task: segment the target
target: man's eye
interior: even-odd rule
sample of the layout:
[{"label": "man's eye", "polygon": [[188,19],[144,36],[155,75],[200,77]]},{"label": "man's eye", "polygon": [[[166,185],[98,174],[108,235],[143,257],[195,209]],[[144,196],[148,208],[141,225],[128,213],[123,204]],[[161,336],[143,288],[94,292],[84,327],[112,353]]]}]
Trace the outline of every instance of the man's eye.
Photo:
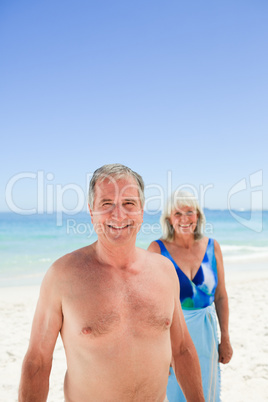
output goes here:
[{"label": "man's eye", "polygon": [[128,209],[132,209],[133,208],[135,204],[130,202],[126,202],[128,203],[124,203],[123,206],[124,207]]}]

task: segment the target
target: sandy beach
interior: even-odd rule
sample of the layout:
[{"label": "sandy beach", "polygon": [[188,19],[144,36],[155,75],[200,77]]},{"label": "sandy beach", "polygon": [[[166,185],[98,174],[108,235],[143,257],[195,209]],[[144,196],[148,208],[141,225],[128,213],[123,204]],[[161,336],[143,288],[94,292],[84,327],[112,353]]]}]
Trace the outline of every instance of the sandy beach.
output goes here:
[{"label": "sandy beach", "polygon": [[[222,402],[241,402],[252,401],[261,402],[268,401],[268,316],[267,312],[268,296],[267,290],[268,286],[268,270],[260,269],[261,265],[257,264],[254,271],[248,268],[244,271],[232,270],[232,266],[226,264],[226,281],[230,307],[230,333],[234,354],[232,361],[227,366],[222,366]],[[1,314],[0,329],[0,337],[1,341],[0,352],[1,359],[0,366],[0,401],[17,402],[17,392],[22,361],[27,348],[33,315],[40,287],[34,286],[28,287],[13,287],[0,289],[0,310]],[[63,382],[66,365],[63,347],[59,337],[54,354],[53,367],[50,379],[50,389],[48,402],[63,402]]]}]

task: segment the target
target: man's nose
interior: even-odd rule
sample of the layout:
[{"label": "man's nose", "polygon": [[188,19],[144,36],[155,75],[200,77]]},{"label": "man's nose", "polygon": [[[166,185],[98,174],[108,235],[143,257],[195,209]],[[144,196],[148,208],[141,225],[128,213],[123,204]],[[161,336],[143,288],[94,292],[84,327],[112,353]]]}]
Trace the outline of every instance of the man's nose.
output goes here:
[{"label": "man's nose", "polygon": [[119,204],[115,204],[112,212],[112,216],[115,218],[120,219],[124,218],[126,216],[126,212],[125,211],[124,206],[123,206]]}]

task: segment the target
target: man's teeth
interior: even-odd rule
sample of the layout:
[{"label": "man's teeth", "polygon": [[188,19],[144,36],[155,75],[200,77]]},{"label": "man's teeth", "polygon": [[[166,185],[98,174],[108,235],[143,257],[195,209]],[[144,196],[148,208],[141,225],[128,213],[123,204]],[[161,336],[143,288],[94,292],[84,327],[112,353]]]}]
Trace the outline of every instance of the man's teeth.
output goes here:
[{"label": "man's teeth", "polygon": [[127,227],[128,225],[119,226],[111,225],[107,225],[110,227],[116,229],[122,229]]}]

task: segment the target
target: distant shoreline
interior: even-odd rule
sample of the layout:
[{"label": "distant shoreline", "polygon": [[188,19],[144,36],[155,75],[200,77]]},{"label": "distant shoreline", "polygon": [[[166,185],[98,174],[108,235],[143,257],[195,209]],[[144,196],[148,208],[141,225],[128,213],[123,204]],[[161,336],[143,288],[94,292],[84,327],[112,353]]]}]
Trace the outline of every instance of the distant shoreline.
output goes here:
[{"label": "distant shoreline", "polygon": [[[57,213],[61,213],[67,215],[65,216],[80,214],[89,214],[89,213],[88,209],[83,209],[83,210],[76,212],[71,213],[70,209],[70,213],[67,213],[63,210],[44,211],[41,213],[36,212],[34,213],[28,213],[30,212],[23,213],[19,213],[14,211],[6,210],[2,210],[1,209],[0,214],[11,214],[24,216],[45,215],[56,215]],[[234,208],[231,209],[227,208],[216,208],[204,207],[204,212],[208,211],[221,212],[231,211],[240,212],[261,212],[268,213],[268,209],[248,209],[240,208],[242,209]],[[144,212],[149,215],[153,213],[157,214],[161,214],[163,210],[155,209],[145,209]]]}]

